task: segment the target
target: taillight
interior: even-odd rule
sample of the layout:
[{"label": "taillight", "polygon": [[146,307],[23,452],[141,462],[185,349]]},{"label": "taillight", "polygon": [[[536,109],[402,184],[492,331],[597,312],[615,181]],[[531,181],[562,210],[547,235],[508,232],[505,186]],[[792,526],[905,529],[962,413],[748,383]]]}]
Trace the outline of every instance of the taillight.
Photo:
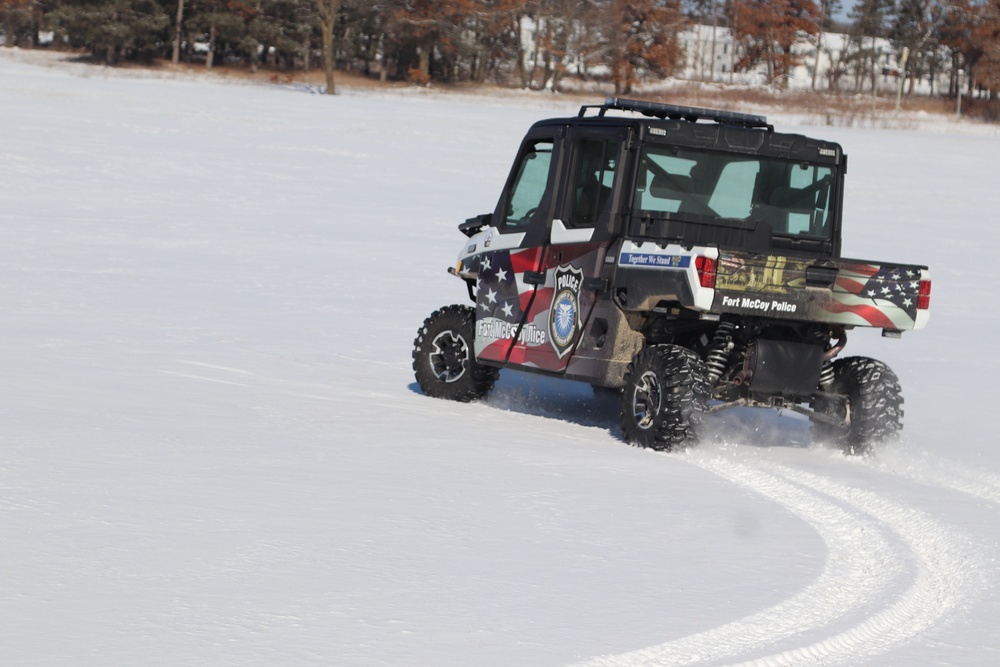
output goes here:
[{"label": "taillight", "polygon": [[713,258],[702,256],[695,257],[695,265],[699,278],[701,287],[706,288],[714,288],[717,274],[717,260]]},{"label": "taillight", "polygon": [[930,280],[921,280],[919,283],[917,305],[917,310],[928,310],[930,305],[931,287],[932,284]]}]

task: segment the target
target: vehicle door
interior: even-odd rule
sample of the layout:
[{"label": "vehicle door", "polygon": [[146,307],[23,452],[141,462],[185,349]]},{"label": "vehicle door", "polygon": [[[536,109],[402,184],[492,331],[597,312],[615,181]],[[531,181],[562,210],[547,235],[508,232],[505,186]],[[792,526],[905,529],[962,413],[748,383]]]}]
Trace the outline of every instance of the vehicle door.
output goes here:
[{"label": "vehicle door", "polygon": [[527,333],[516,340],[509,356],[509,362],[553,372],[565,372],[587,325],[595,302],[607,288],[604,258],[620,227],[619,202],[621,170],[627,130],[623,128],[576,127],[570,130],[566,142],[565,168],[554,215],[544,233],[545,243],[537,273],[526,276],[539,284],[526,316],[522,330]]},{"label": "vehicle door", "polygon": [[[481,358],[502,360],[509,364],[556,372],[565,372],[596,300],[606,287],[604,258],[620,224],[618,188],[625,141],[625,129],[570,128],[546,177],[546,191],[521,198],[533,164],[528,152],[512,180],[511,194],[502,217],[509,229],[524,223],[521,244],[507,252],[494,252],[480,269],[476,352]],[[504,357],[497,348],[496,341],[505,341]]]},{"label": "vehicle door", "polygon": [[546,333],[532,321],[527,320],[538,287],[542,282],[541,264],[556,201],[564,126],[533,128],[523,142],[495,211],[478,260],[475,354],[479,359],[497,362],[507,362],[514,348],[520,350],[518,359],[523,357],[524,350],[546,344]]}]

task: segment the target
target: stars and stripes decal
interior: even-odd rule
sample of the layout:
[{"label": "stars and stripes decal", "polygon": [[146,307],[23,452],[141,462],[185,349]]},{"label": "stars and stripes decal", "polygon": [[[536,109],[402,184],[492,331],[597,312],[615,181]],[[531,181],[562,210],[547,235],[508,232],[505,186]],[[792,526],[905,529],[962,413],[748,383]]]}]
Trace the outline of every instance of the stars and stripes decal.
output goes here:
[{"label": "stars and stripes decal", "polygon": [[920,328],[926,324],[930,285],[923,267],[893,264],[878,264],[854,260],[826,261],[817,265],[817,260],[786,256],[758,256],[742,253],[720,253],[713,310],[803,321],[814,321],[897,330]]},{"label": "stars and stripes decal", "polygon": [[849,264],[840,268],[832,293],[832,300],[823,305],[824,310],[839,316],[836,321],[893,329],[908,329],[913,327],[916,315],[919,292],[920,271],[912,267],[882,266],[867,264]]},{"label": "stars and stripes decal", "polygon": [[540,250],[535,248],[510,252],[483,253],[478,262],[476,352],[480,358],[506,362],[511,348],[515,342],[528,346],[537,346],[549,342],[545,330],[529,320],[520,327],[537,296],[535,286],[523,283],[524,272],[537,270]]},{"label": "stars and stripes decal", "polygon": [[[528,366],[552,372],[563,372],[569,363],[585,322],[595,301],[595,293],[582,289],[587,267],[591,271],[600,264],[597,244],[568,244],[555,247],[514,249],[483,253],[476,258],[476,354],[479,359]],[[535,275],[536,280],[525,281],[526,275]]]},{"label": "stars and stripes decal", "polygon": [[505,253],[484,256],[480,263],[478,289],[481,296],[479,300],[479,307],[487,314],[492,315],[498,308],[501,312],[503,317],[516,322],[522,311],[521,306],[510,255]]}]

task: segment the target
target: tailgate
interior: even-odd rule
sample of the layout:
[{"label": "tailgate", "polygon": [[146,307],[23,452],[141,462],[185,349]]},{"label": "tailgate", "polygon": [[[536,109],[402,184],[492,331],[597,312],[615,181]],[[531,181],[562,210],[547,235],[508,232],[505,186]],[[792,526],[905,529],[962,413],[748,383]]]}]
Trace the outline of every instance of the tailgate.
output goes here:
[{"label": "tailgate", "polygon": [[922,328],[927,323],[931,284],[927,267],[845,259],[831,260],[743,253],[720,251],[712,312],[754,315],[770,318],[903,330]]}]

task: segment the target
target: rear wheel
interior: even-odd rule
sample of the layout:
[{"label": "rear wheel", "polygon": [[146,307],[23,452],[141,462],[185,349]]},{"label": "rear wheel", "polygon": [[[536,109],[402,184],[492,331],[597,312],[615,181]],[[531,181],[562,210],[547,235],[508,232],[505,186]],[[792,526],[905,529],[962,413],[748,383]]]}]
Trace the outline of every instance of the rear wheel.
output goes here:
[{"label": "rear wheel", "polygon": [[660,345],[645,348],[634,357],[626,372],[621,397],[621,424],[626,441],[635,445],[665,451],[681,445],[697,444],[698,430],[703,420],[709,391],[709,383],[704,363],[694,352],[676,345]]},{"label": "rear wheel", "polygon": [[481,365],[476,362],[474,352],[475,312],[472,307],[452,305],[437,310],[424,321],[414,342],[413,359],[413,368],[418,385],[429,396],[465,402],[481,398],[491,390],[498,377],[498,369]]},{"label": "rear wheel", "polygon": [[896,440],[902,427],[903,403],[900,386],[897,376],[886,364],[873,359],[861,357],[851,357],[834,361],[834,380],[827,392],[846,396],[846,401],[818,394],[813,398],[812,407],[816,410],[847,422],[847,426],[839,426],[817,420],[813,421],[813,435],[815,440],[835,445],[848,454],[863,454],[882,444]]}]

